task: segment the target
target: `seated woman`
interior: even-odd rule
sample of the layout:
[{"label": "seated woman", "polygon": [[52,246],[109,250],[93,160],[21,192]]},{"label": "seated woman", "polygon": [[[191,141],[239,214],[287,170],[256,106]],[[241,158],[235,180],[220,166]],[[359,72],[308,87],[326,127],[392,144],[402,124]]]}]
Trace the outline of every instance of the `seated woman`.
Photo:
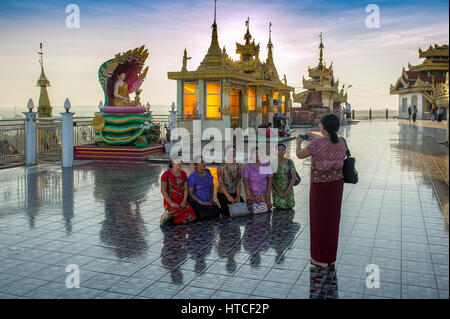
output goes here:
[{"label": "seated woman", "polygon": [[278,161],[277,170],[273,176],[273,205],[275,209],[280,210],[290,210],[295,206],[295,202],[293,189],[296,179],[295,167],[292,160],[286,158],[286,146],[280,143],[278,146]]},{"label": "seated woman", "polygon": [[199,220],[202,220],[210,218],[215,218],[220,216],[219,208],[214,204],[213,199],[214,190],[213,177],[209,169],[206,169],[206,165],[202,158],[200,161],[195,164],[195,170],[188,176],[188,186],[190,198],[189,202],[193,208]]},{"label": "seated woman", "polygon": [[195,220],[196,216],[195,212],[187,201],[188,193],[187,181],[188,179],[186,173],[181,169],[182,161],[170,161],[169,169],[165,171],[161,177],[161,192],[164,198],[164,205],[166,212],[170,214],[170,221],[174,224],[184,224]]},{"label": "seated woman", "polygon": [[230,216],[228,208],[229,204],[237,203],[243,201],[242,197],[240,196],[241,192],[241,168],[240,164],[235,163],[236,154],[236,150],[234,146],[228,146],[225,152],[225,160],[218,169],[218,177],[219,185],[217,197],[220,203],[222,216]]},{"label": "seated woman", "polygon": [[246,196],[246,200],[249,205],[256,203],[262,202],[266,202],[268,208],[270,211],[272,207],[271,202],[272,176],[272,169],[269,163],[261,163],[259,159],[258,153],[258,149],[256,146],[251,153],[252,155],[252,161],[245,164],[242,175],[244,179],[244,185]]}]

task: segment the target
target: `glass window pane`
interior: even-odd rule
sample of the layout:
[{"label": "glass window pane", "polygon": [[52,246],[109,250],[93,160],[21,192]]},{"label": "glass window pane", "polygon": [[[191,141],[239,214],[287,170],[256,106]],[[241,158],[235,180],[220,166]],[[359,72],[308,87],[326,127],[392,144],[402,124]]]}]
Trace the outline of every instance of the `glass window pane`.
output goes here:
[{"label": "glass window pane", "polygon": [[207,106],[220,106],[220,95],[212,95],[208,94],[207,97]]},{"label": "glass window pane", "polygon": [[196,99],[196,95],[185,95],[184,104],[186,106],[195,106],[197,102]]},{"label": "glass window pane", "polygon": [[184,109],[184,116],[192,116],[196,115],[196,107],[192,106],[185,106]]},{"label": "glass window pane", "polygon": [[277,91],[273,93],[273,99],[278,99],[278,92]]},{"label": "glass window pane", "polygon": [[207,118],[220,118],[220,114],[219,109],[220,111],[220,106],[207,106],[206,115]]},{"label": "glass window pane", "polygon": [[251,110],[255,110],[255,98],[254,96],[252,97],[249,96],[248,101],[248,109]]},{"label": "glass window pane", "polygon": [[187,94],[196,94],[196,83],[194,82],[185,82],[184,87],[184,93]]},{"label": "glass window pane", "polygon": [[220,94],[220,82],[207,82],[207,94]]}]

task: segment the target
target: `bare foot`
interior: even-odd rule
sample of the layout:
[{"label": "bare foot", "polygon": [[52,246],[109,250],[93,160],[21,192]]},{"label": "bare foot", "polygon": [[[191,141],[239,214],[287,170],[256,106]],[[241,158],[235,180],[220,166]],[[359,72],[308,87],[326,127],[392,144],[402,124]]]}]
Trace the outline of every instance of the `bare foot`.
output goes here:
[{"label": "bare foot", "polygon": [[312,264],[316,266],[321,268],[325,268],[328,267],[328,263],[323,263],[313,260],[315,259],[310,259],[311,264]]}]

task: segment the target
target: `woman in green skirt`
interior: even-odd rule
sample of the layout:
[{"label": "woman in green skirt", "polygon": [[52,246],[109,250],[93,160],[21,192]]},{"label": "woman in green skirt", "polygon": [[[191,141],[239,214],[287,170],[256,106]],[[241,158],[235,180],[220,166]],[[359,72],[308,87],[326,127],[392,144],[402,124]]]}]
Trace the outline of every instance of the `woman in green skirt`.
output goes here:
[{"label": "woman in green skirt", "polygon": [[273,203],[274,209],[279,210],[287,210],[292,209],[295,205],[295,201],[293,187],[295,183],[296,179],[295,167],[293,161],[290,159],[286,158],[286,146],[280,143],[278,146],[278,166],[276,171],[273,176]]}]

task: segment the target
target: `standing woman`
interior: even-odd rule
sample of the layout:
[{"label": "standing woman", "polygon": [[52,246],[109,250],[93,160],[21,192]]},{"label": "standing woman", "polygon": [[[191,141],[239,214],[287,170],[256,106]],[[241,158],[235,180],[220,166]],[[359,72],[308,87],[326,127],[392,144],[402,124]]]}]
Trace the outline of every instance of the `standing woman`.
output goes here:
[{"label": "standing woman", "polygon": [[235,163],[236,151],[234,146],[229,146],[225,152],[225,161],[218,168],[218,179],[219,185],[217,197],[220,203],[221,207],[221,213],[225,216],[229,216],[229,212],[228,207],[229,204],[237,203],[243,201],[241,195],[241,168],[240,164]]},{"label": "standing woman", "polygon": [[195,170],[189,175],[188,182],[188,186],[190,198],[189,202],[192,206],[199,220],[203,220],[205,219],[219,217],[219,208],[213,203],[214,188],[213,177],[209,169],[207,169],[205,163],[202,158],[199,162],[195,163]]},{"label": "standing woman", "polygon": [[412,116],[413,122],[415,122],[417,117],[417,108],[415,104],[413,108],[413,112]]},{"label": "standing woman", "polygon": [[258,153],[258,149],[256,146],[251,153],[252,157],[252,161],[245,164],[242,175],[243,175],[245,192],[246,194],[246,200],[250,205],[254,203],[265,202],[270,211],[272,207],[271,200],[272,178],[273,174],[272,169],[269,163],[261,163],[259,159]]},{"label": "standing woman", "polygon": [[196,216],[195,212],[187,201],[188,196],[187,175],[181,168],[181,161],[170,161],[169,169],[165,171],[161,177],[161,192],[164,198],[164,206],[166,210],[171,216],[171,223],[176,224],[184,224],[195,220]]},{"label": "standing woman", "polygon": [[339,227],[344,180],[342,170],[347,148],[343,138],[338,138],[337,133],[340,125],[338,117],[333,114],[329,114],[322,117],[319,125],[321,133],[324,137],[318,137],[308,132],[308,140],[312,142],[305,148],[302,148],[302,139],[297,136],[297,148],[296,153],[298,158],[303,159],[311,156],[310,212],[310,240],[311,262],[314,265],[320,267],[327,267],[331,264],[335,264],[338,244]]},{"label": "standing woman", "polygon": [[291,209],[295,206],[295,202],[293,189],[296,179],[295,167],[292,160],[286,158],[286,146],[281,143],[278,146],[278,161],[277,170],[273,176],[273,205],[275,209],[280,210],[287,210]]}]

